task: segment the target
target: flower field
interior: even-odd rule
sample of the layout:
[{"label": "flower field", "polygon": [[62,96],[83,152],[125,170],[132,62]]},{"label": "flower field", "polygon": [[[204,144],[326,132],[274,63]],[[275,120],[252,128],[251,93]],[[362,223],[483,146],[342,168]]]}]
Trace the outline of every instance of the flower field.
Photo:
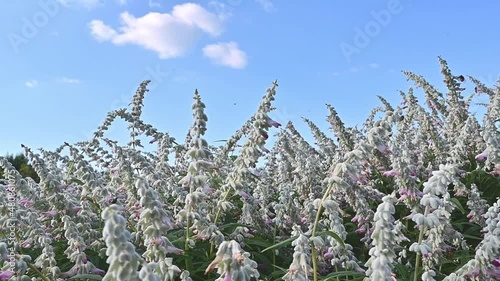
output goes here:
[{"label": "flower field", "polygon": [[[323,133],[312,121],[304,118],[314,137],[314,143],[307,142],[292,122],[281,124],[269,117],[275,98],[280,98],[277,80],[267,89],[254,115],[220,146],[211,146],[204,138],[208,120],[201,94],[195,91],[192,105],[193,123],[186,136],[178,139],[141,120],[149,80],[140,84],[129,108],[109,112],[92,139],[72,144],[65,142],[54,151],[23,147],[26,156],[40,178],[40,183],[24,177],[4,158],[0,156],[0,166],[4,171],[5,179],[0,179],[0,280],[38,281],[73,280],[133,281],[204,280],[242,281],[259,280],[351,280],[500,280],[500,83],[490,89],[475,78],[452,74],[445,61],[439,58],[446,93],[441,93],[422,77],[410,72],[403,72],[416,88],[401,93],[402,103],[395,107],[380,96],[381,106],[374,108],[360,128],[345,126],[333,106],[326,104],[326,119],[332,131]],[[106,137],[106,131],[118,118],[127,122],[131,140],[125,145]],[[477,94],[489,97],[483,117],[470,113],[471,102]],[[423,92],[424,100],[417,100],[414,90]],[[153,151],[143,147],[144,142],[157,148]],[[465,83],[473,89],[461,87]]]}]

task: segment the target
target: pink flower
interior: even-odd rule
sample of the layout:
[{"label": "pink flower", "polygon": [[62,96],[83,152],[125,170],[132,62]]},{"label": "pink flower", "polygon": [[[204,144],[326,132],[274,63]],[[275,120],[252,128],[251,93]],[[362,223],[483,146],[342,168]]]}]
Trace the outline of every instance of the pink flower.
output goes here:
[{"label": "pink flower", "polygon": [[92,266],[91,270],[90,268],[90,273],[95,274],[102,276],[104,276],[106,272],[105,271],[94,266]]},{"label": "pink flower", "polygon": [[33,240],[32,238],[30,238],[26,239],[23,243],[22,241],[21,246],[23,248],[30,248],[32,244]]},{"label": "pink flower", "polygon": [[163,239],[160,237],[155,237],[157,238],[152,238],[150,244],[153,245],[162,245],[163,243]]},{"label": "pink flower", "polygon": [[75,276],[78,272],[78,268],[75,266],[73,266],[69,271],[62,273],[59,277],[64,279],[69,278]]},{"label": "pink flower", "polygon": [[387,171],[382,174],[385,176],[398,176],[400,173],[394,170],[389,170],[391,171]]},{"label": "pink flower", "polygon": [[482,161],[486,160],[489,154],[487,150],[484,151],[476,156],[475,157],[476,160],[478,161]]},{"label": "pink flower", "polygon": [[279,128],[277,127],[281,126],[281,124],[269,118],[268,121],[268,125],[272,126],[276,128]]},{"label": "pink flower", "polygon": [[5,281],[11,278],[14,274],[12,271],[4,271],[0,273],[0,281]]},{"label": "pink flower", "polygon": [[240,191],[239,194],[243,199],[249,199],[250,197],[246,192],[242,191]]},{"label": "pink flower", "polygon": [[21,199],[20,202],[20,204],[26,208],[27,208],[31,207],[34,203],[35,202],[25,199]]},{"label": "pink flower", "polygon": [[203,187],[203,192],[206,194],[212,194],[215,190],[212,188],[207,184],[206,183]]},{"label": "pink flower", "polygon": [[43,215],[46,217],[54,217],[57,213],[57,211],[55,210],[50,210],[52,211],[42,212],[42,216]]},{"label": "pink flower", "polygon": [[90,272],[94,274],[101,275],[99,276],[104,276],[106,272],[103,270],[96,267],[90,270]]},{"label": "pink flower", "polygon": [[167,246],[166,249],[167,253],[172,253],[180,255],[184,253],[185,252],[181,249],[171,246]]},{"label": "pink flower", "polygon": [[492,265],[497,266],[495,267],[499,267],[500,265],[500,259],[495,259],[492,261]]},{"label": "pink flower", "polygon": [[367,231],[363,228],[365,227],[362,227],[358,228],[355,232],[355,233],[360,234],[364,233]]},{"label": "pink flower", "polygon": [[403,196],[404,195],[409,195],[407,196],[411,195],[411,191],[410,191],[407,189],[401,189],[399,192],[399,194]]},{"label": "pink flower", "polygon": [[73,212],[77,212],[81,210],[82,210],[82,206],[76,205],[78,206],[73,206],[68,209],[69,211]]},{"label": "pink flower", "polygon": [[168,228],[172,228],[174,227],[171,220],[169,216],[166,215],[162,217],[162,221]]},{"label": "pink flower", "polygon": [[384,154],[389,153],[390,153],[390,151],[385,144],[379,144],[377,147],[377,148],[380,152]]},{"label": "pink flower", "polygon": [[490,267],[487,271],[487,276],[490,277],[495,278],[495,280],[499,280],[498,277],[500,277],[500,270],[491,268]]}]

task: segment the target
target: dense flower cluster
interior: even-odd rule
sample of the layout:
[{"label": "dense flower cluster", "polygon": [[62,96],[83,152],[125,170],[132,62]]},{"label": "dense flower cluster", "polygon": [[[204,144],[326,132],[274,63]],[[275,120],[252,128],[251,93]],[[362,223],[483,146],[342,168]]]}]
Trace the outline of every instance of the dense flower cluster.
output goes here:
[{"label": "dense flower cluster", "polygon": [[[310,129],[314,144],[291,121],[271,119],[278,84],[276,80],[267,90],[254,114],[220,146],[210,145],[205,138],[208,119],[200,94],[195,90],[192,108],[193,122],[182,142],[144,121],[141,117],[149,80],[140,84],[129,107],[110,112],[91,139],[73,144],[65,143],[53,151],[24,147],[24,152],[40,179],[39,183],[24,177],[4,158],[0,156],[0,167],[4,176],[0,181],[0,281],[59,281],[67,279],[181,281],[204,280],[239,281],[262,280],[353,280],[499,280],[500,276],[500,83],[491,88],[472,77],[453,75],[445,61],[439,57],[446,92],[442,93],[418,74],[403,72],[417,87],[401,93],[402,102],[396,107],[380,96],[381,105],[372,110],[361,128],[347,126],[332,105],[326,104],[327,120],[330,132],[325,132],[310,119],[303,119]],[[118,118],[127,123],[130,137],[125,143],[107,138],[107,131]],[[484,94],[489,98],[482,120],[469,111],[474,95]],[[474,94],[464,99],[468,82],[473,82]],[[424,103],[418,101],[417,90],[423,90]]]}]

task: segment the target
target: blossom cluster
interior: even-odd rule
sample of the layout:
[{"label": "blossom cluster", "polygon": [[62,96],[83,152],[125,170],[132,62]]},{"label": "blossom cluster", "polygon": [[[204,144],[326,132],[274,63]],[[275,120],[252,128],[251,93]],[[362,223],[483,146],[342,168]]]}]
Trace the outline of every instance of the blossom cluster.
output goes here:
[{"label": "blossom cluster", "polygon": [[[97,280],[224,280],[313,280],[356,277],[367,280],[498,280],[500,273],[500,127],[500,83],[490,88],[474,78],[453,74],[444,60],[439,58],[444,85],[444,93],[416,73],[403,72],[417,86],[401,92],[402,102],[396,106],[379,96],[382,105],[372,110],[361,128],[344,123],[332,104],[326,104],[326,121],[330,131],[322,131],[322,126],[307,118],[302,119],[310,129],[310,134],[298,131],[299,125],[287,120],[274,120],[270,117],[277,94],[277,80],[267,89],[254,114],[221,145],[210,144],[205,138],[208,120],[201,94],[196,90],[193,97],[191,126],[180,140],[144,121],[142,117],[149,81],[140,84],[130,106],[110,112],[91,139],[71,144],[66,142],[53,151],[23,147],[24,152],[40,179],[24,178],[5,157],[0,157],[0,168],[4,176],[0,181],[0,281],[13,280],[54,281],[91,278]],[[125,122],[130,137],[127,141],[108,139],[108,130],[118,118]],[[469,110],[471,102],[479,93],[489,97],[482,120]],[[464,98],[469,82],[475,89],[471,96]]]}]

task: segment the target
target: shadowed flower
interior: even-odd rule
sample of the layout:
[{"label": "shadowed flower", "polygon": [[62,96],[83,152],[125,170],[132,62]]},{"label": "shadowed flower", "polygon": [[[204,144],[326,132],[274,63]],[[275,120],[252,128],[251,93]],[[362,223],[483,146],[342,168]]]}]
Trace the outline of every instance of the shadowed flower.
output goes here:
[{"label": "shadowed flower", "polygon": [[495,259],[492,261],[492,265],[497,266],[495,267],[499,267],[500,265],[500,259]]},{"label": "shadowed flower", "polygon": [[269,153],[270,151],[266,148],[264,146],[260,146],[261,151],[265,153]]},{"label": "shadowed flower", "polygon": [[277,128],[280,126],[281,126],[281,124],[269,118],[268,121],[268,123],[269,125],[274,127]]},{"label": "shadowed flower", "polygon": [[268,139],[268,135],[267,132],[263,130],[259,130],[261,136],[266,140]]},{"label": "shadowed flower", "polygon": [[94,266],[90,269],[90,273],[95,274],[102,276],[104,276],[106,272],[105,271]]}]

